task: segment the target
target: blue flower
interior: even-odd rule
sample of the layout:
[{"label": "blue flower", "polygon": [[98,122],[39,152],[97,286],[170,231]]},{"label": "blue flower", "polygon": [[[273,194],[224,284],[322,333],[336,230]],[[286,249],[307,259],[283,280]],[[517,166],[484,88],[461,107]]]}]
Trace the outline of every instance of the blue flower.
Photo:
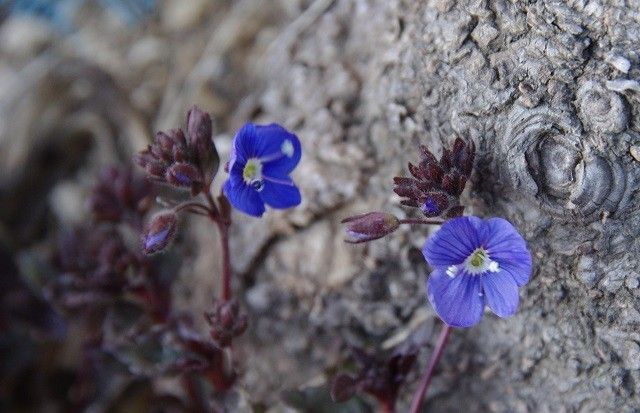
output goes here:
[{"label": "blue flower", "polygon": [[298,205],[301,201],[301,196],[299,190],[288,176],[298,163],[301,157],[301,147],[299,139],[281,126],[276,124],[264,125],[256,125],[248,122],[239,130],[234,139],[231,157],[229,163],[229,178],[225,183],[223,189],[225,194],[232,205],[236,208],[252,216],[260,217],[265,212],[265,204],[277,209],[284,209]]},{"label": "blue flower", "polygon": [[475,217],[460,217],[448,221],[424,243],[422,251],[426,259],[433,269],[428,281],[428,298],[437,313],[446,324],[455,327],[469,327],[479,323],[486,303],[499,317],[509,317],[516,312],[519,300],[518,288],[526,284],[531,274],[532,260],[523,238],[509,222],[500,218],[493,218],[485,220]]}]

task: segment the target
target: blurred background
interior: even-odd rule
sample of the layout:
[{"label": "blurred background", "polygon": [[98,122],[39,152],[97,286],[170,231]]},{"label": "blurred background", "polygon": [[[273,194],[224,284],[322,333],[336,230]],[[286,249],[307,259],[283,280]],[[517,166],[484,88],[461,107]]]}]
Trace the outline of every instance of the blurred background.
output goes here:
[{"label": "blurred background", "polygon": [[[395,240],[367,247],[363,263],[363,249],[345,248],[340,220],[348,215],[389,204],[392,197],[390,176],[399,172],[407,160],[402,148],[389,145],[384,109],[390,85],[379,77],[389,68],[389,45],[398,38],[399,24],[364,1],[301,0],[0,0],[0,359],[0,411],[27,412],[271,411],[364,412],[375,410],[375,402],[358,397],[336,405],[329,396],[329,379],[350,359],[348,346],[392,349],[416,331],[427,340],[433,321],[424,303],[423,278],[426,267],[416,246],[422,238],[401,230]],[[162,207],[153,200],[166,189],[151,189],[140,182],[140,170],[130,162],[134,154],[145,148],[157,131],[185,127],[186,112],[195,104],[212,115],[215,143],[224,164],[234,132],[246,121],[281,123],[301,136],[304,156],[293,177],[303,193],[303,204],[291,211],[271,211],[259,220],[235,214],[231,243],[235,294],[250,326],[234,348],[238,376],[232,391],[222,391],[189,374],[220,355],[209,348],[209,327],[202,313],[211,309],[219,288],[219,244],[215,228],[196,216],[184,221],[169,252],[148,259],[140,257],[139,226]],[[140,207],[131,226],[103,212],[118,211],[122,191]],[[363,123],[361,106],[374,120]],[[366,203],[353,202],[364,189]],[[401,266],[402,276],[387,278]],[[408,403],[410,389],[404,388],[403,398]],[[220,171],[217,189],[225,177]]]},{"label": "blurred background", "polygon": [[[454,135],[474,140],[478,149],[475,172],[463,196],[467,214],[506,217],[522,231],[535,258],[536,273],[522,294],[519,312],[509,321],[486,315],[478,329],[456,331],[440,364],[424,409],[433,412],[637,411],[640,356],[638,166],[640,152],[638,78],[640,12],[631,2],[580,1],[372,0],[0,0],[0,412],[172,412],[195,411],[264,412],[377,412],[373,393],[401,387],[397,411],[405,411],[430,351],[435,315],[425,299],[426,264],[420,250],[431,229],[401,228],[382,241],[346,247],[341,219],[368,211],[387,211],[401,218],[415,216],[392,191],[392,177],[406,175],[407,161],[416,162],[418,143],[439,154]],[[304,154],[292,177],[302,192],[302,205],[287,211],[270,211],[258,220],[235,212],[231,238],[234,295],[249,319],[247,332],[233,343],[237,375],[231,391],[220,391],[225,383],[202,379],[200,372],[227,368],[228,360],[210,346],[210,326],[204,316],[219,293],[220,247],[216,229],[199,216],[181,220],[176,240],[166,253],[147,258],[140,255],[140,228],[162,205],[154,200],[173,193],[146,185],[131,160],[161,130],[185,127],[186,113],[195,104],[212,115],[214,141],[224,165],[234,134],[244,122],[279,123],[299,135]],[[571,153],[603,172],[592,181],[575,178],[568,162],[571,188],[608,199],[610,193],[627,193],[624,204],[604,202],[594,214],[581,218],[570,193],[545,184],[523,188],[511,182],[556,175],[557,152],[549,151],[540,163],[510,149],[515,141],[541,152],[549,135],[571,141]],[[370,390],[344,403],[333,403],[328,393],[332,377],[346,369]],[[589,126],[576,137],[574,127],[558,127],[558,116]],[[507,161],[506,153],[521,155],[521,163]],[[533,127],[518,128],[522,119],[530,119]],[[417,364],[402,369],[404,356]],[[215,192],[226,177],[220,170]]]},{"label": "blurred background", "polygon": [[[0,411],[15,412],[56,411],[197,411],[189,402],[179,375],[161,369],[174,359],[166,346],[140,336],[130,332],[134,317],[142,335],[153,329],[152,324],[142,328],[136,310],[123,304],[94,311],[92,306],[114,297],[104,292],[111,284],[93,290],[78,286],[79,261],[84,259],[96,278],[93,260],[113,260],[125,255],[119,248],[137,248],[137,235],[117,227],[122,243],[107,253],[102,246],[116,239],[109,232],[99,236],[105,225],[91,211],[100,175],[107,188],[119,175],[108,167],[124,172],[134,154],[148,145],[155,131],[184,126],[186,111],[195,103],[212,114],[216,146],[225,160],[234,131],[248,119],[288,122],[290,128],[296,121],[287,117],[265,116],[258,102],[264,95],[263,81],[293,35],[332,2],[317,2],[307,14],[310,2],[302,0],[0,0],[0,280],[2,301],[0,319]],[[330,404],[326,387],[315,396],[295,390],[321,373],[326,361],[321,347],[313,357],[316,361],[295,360],[296,354],[310,349],[306,336],[293,334],[281,345],[263,342],[287,335],[286,323],[296,314],[287,303],[295,294],[267,284],[250,280],[272,241],[294,230],[281,213],[264,224],[240,217],[245,227],[234,246],[236,271],[249,282],[236,287],[252,301],[251,314],[271,314],[262,325],[254,321],[241,354],[256,354],[256,348],[266,349],[251,369],[241,366],[243,384],[229,395],[215,395],[217,409],[229,411],[313,410],[318,398]],[[176,308],[191,318],[194,330],[206,334],[202,313],[210,306],[217,287],[218,249],[214,227],[185,225],[175,250],[152,263],[165,279]],[[312,208],[292,219],[304,227],[317,212]],[[279,306],[270,306],[273,299],[285,302]],[[309,291],[309,286],[293,285],[296,289]],[[286,389],[295,391],[288,396],[280,396]],[[271,92],[266,99],[277,100]],[[121,337],[136,336],[128,342]]]}]

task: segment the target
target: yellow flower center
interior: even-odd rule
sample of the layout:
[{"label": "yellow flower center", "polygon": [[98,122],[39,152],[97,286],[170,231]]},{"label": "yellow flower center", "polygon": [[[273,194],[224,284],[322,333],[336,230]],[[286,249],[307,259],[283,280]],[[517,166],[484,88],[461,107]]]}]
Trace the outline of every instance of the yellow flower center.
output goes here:
[{"label": "yellow flower center", "polygon": [[462,265],[454,266],[450,266],[447,270],[447,274],[452,278],[456,276],[460,270],[464,269],[467,274],[474,275],[479,275],[488,272],[497,272],[500,270],[498,262],[495,261],[490,258],[489,252],[482,247],[478,247],[471,255],[469,255]]},{"label": "yellow flower center", "polygon": [[261,172],[262,166],[260,162],[254,159],[249,159],[246,164],[243,170],[243,177],[246,183],[250,183],[256,180],[261,178]]},{"label": "yellow flower center", "polygon": [[263,187],[262,167],[262,163],[257,159],[249,159],[244,167],[243,172],[243,178],[245,182],[249,185],[253,186],[256,190],[261,191]]},{"label": "yellow flower center", "polygon": [[472,267],[478,268],[482,267],[486,258],[488,258],[486,251],[484,249],[481,248],[477,250],[470,256],[469,263]]}]

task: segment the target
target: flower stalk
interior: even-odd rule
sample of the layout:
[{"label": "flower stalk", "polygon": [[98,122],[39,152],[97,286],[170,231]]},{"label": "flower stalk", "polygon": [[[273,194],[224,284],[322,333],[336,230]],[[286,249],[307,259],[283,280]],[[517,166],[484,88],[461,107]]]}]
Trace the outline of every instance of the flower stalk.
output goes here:
[{"label": "flower stalk", "polygon": [[408,219],[402,219],[399,221],[401,225],[402,224],[425,225],[440,225],[444,223],[444,221],[439,219],[414,219],[410,218]]},{"label": "flower stalk", "polygon": [[425,370],[418,388],[413,397],[410,409],[410,413],[418,413],[421,408],[436,367],[442,355],[450,334],[452,327],[444,323],[435,348]]},{"label": "flower stalk", "polygon": [[223,267],[222,278],[222,300],[227,301],[231,299],[231,271],[230,258],[229,235],[229,225],[219,219],[216,223],[219,229],[222,248]]}]

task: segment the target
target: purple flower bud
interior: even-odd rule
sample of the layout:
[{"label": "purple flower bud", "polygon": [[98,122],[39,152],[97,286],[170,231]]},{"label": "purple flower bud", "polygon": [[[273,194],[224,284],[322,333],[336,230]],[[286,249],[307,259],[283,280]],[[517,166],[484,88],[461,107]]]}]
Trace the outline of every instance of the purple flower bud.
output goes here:
[{"label": "purple flower bud", "polygon": [[209,114],[195,106],[188,112],[187,119],[187,130],[189,137],[189,145],[192,147],[202,171],[205,176],[207,183],[211,182],[217,171],[219,166],[219,156],[212,140],[213,131],[211,118]]},{"label": "purple flower bud", "polygon": [[202,179],[200,172],[195,166],[185,163],[176,163],[167,169],[165,176],[166,181],[171,184],[180,187],[190,187],[200,183]]},{"label": "purple flower bud", "polygon": [[187,145],[187,142],[183,132],[182,129],[173,129],[169,130],[168,134],[173,141],[174,142],[174,146],[181,146],[183,147]]},{"label": "purple flower bud", "polygon": [[449,205],[447,198],[444,194],[436,192],[431,192],[426,194],[424,202],[419,206],[424,215],[428,217],[437,217],[450,206]]},{"label": "purple flower bud", "polygon": [[151,187],[149,182],[137,176],[128,168],[122,168],[110,167],[103,170],[97,183],[93,189],[88,201],[89,206],[94,215],[98,220],[112,222],[119,222],[133,219],[134,221],[140,218],[148,209],[150,205],[151,195]]},{"label": "purple flower bud", "polygon": [[205,317],[207,321],[211,326],[210,335],[221,347],[225,347],[229,346],[234,338],[243,334],[248,326],[247,316],[241,312],[238,303],[234,300],[224,301],[215,303],[213,309],[205,313]]},{"label": "purple flower bud", "polygon": [[189,137],[189,144],[194,147],[199,148],[201,145],[210,146],[212,135],[212,122],[209,114],[200,110],[196,105],[188,112],[187,119],[187,130]]},{"label": "purple flower bud", "polygon": [[145,167],[145,169],[150,176],[155,177],[164,177],[165,173],[166,173],[166,169],[163,165],[163,164],[157,161],[152,161],[148,163],[147,163]]},{"label": "purple flower bud", "polygon": [[176,145],[174,147],[172,152],[173,158],[176,162],[186,162],[188,159],[188,155],[185,147]]},{"label": "purple flower bud", "polygon": [[425,200],[425,201],[420,207],[422,211],[426,216],[431,217],[437,216],[441,213],[441,209],[433,198],[429,197]]},{"label": "purple flower bud", "polygon": [[351,239],[346,240],[346,242],[353,243],[358,243],[365,242],[381,238],[393,232],[399,227],[400,223],[399,219],[395,216],[391,214],[382,212],[371,212],[347,218],[340,222],[347,224],[346,233]]},{"label": "purple flower bud", "polygon": [[419,208],[428,217],[442,216],[446,217],[457,216],[462,212],[462,208],[451,209],[459,206],[459,198],[465,187],[472,171],[475,152],[475,144],[471,141],[467,142],[460,138],[456,138],[451,148],[444,148],[439,162],[430,150],[424,145],[419,146],[421,161],[417,164],[408,163],[408,169],[412,177],[398,177],[394,178],[395,187],[394,192],[406,199],[400,200],[403,205]]},{"label": "purple flower bud", "polygon": [[150,146],[145,150],[140,152],[134,155],[133,159],[134,163],[143,168],[145,168],[147,164],[153,160],[154,159],[150,152]]},{"label": "purple flower bud", "polygon": [[174,144],[174,140],[166,133],[162,131],[156,133],[156,137],[155,139],[158,145],[152,145],[152,152],[155,156],[160,157],[164,156],[163,152],[168,152],[169,154]]},{"label": "purple flower bud", "polygon": [[175,235],[177,224],[177,217],[175,213],[171,212],[164,212],[155,216],[148,225],[143,237],[143,249],[146,254],[152,254],[161,251],[166,248]]}]

